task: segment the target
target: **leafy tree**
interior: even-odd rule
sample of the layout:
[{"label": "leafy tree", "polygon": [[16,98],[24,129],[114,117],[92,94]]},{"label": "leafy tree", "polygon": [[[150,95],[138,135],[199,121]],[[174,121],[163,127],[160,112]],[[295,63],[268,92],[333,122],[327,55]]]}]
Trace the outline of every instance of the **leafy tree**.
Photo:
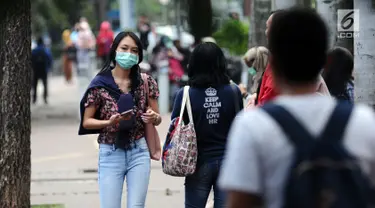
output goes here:
[{"label": "leafy tree", "polygon": [[[81,16],[85,16],[88,20],[91,25],[96,25],[96,18],[93,5],[91,0],[33,0],[31,5],[32,23],[32,31],[35,36],[39,36],[45,32],[49,32],[56,31],[59,35],[58,39],[60,39],[61,31],[67,28],[71,27],[78,21]],[[56,37],[52,37],[52,41],[56,41]]]},{"label": "leafy tree", "polygon": [[30,122],[30,98],[31,68],[30,63],[31,39],[30,16],[30,0],[14,0],[10,1],[0,1],[0,83],[2,83],[0,89],[0,208],[30,208],[30,179],[31,175],[30,158],[31,153],[30,146],[30,135],[31,131]]},{"label": "leafy tree", "polygon": [[136,6],[136,14],[139,15],[143,15],[147,16],[150,20],[155,21],[160,21],[162,16],[162,6],[159,2],[158,0],[135,0]]},{"label": "leafy tree", "polygon": [[232,53],[235,55],[242,55],[245,51],[246,53],[248,42],[248,36],[249,26],[242,22],[238,20],[234,20],[232,19],[225,22],[220,30],[216,32],[213,36],[217,42],[220,47],[226,48]]}]

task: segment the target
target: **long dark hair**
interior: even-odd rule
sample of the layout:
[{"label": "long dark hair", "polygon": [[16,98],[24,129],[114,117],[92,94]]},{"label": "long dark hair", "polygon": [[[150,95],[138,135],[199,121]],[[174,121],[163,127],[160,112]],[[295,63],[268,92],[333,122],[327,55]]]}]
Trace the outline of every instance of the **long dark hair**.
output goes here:
[{"label": "long dark hair", "polygon": [[193,52],[192,52],[188,66],[189,85],[193,87],[205,88],[210,87],[217,87],[223,85],[229,84],[230,80],[227,69],[227,63],[224,55],[221,49],[214,43],[209,42],[197,45]]},{"label": "long dark hair", "polygon": [[327,63],[324,69],[323,73],[323,77],[331,94],[336,97],[346,93],[346,87],[348,82],[352,81],[353,78],[352,75],[354,64],[353,56],[350,51],[344,48],[340,47],[335,47],[329,51],[327,58]]},{"label": "long dark hair", "polygon": [[131,69],[130,73],[131,87],[131,93],[132,95],[135,99],[136,103],[138,103],[138,97],[135,93],[135,90],[139,87],[141,78],[140,75],[140,70],[139,63],[141,63],[143,59],[143,51],[142,44],[140,40],[137,35],[132,32],[120,32],[115,38],[112,44],[110,51],[109,58],[105,63],[103,67],[99,73],[97,74],[102,74],[106,72],[111,71],[116,65],[115,56],[116,58],[116,50],[119,44],[124,38],[129,36],[130,37],[134,40],[138,48],[138,64],[134,65]]}]

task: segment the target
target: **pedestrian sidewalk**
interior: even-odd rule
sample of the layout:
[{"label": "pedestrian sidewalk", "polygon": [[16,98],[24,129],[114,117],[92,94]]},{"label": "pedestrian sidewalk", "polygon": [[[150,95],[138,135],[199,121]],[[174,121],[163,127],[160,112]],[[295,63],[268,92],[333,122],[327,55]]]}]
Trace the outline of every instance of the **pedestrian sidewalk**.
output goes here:
[{"label": "pedestrian sidewalk", "polygon": [[[78,107],[79,99],[77,86],[73,83],[72,85],[67,85],[64,81],[64,77],[51,77],[49,81],[50,87],[49,105],[38,104],[31,107],[32,119],[32,124],[31,147],[32,151],[31,204],[54,204],[59,203],[64,204],[68,208],[99,208],[99,201],[97,179],[97,174],[98,152],[96,139],[96,135],[82,136],[78,136]],[[152,170],[146,207],[153,207],[157,208],[162,207],[168,208],[183,207],[184,198],[183,189],[183,178],[170,177],[164,174],[161,169],[161,162],[152,161]],[[170,115],[163,115],[163,122],[158,128],[159,133],[162,143],[165,138],[169,125]],[[123,204],[126,204],[126,188],[124,188],[124,195]]]}]

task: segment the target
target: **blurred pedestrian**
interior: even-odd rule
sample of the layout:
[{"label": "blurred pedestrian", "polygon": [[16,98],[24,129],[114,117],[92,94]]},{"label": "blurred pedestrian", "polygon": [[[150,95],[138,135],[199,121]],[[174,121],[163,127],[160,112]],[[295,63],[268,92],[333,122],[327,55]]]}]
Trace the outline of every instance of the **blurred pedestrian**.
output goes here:
[{"label": "blurred pedestrian", "polygon": [[354,102],[354,82],[353,73],[354,63],[353,56],[350,51],[345,48],[341,47],[335,47],[329,51],[326,64],[323,71],[323,77],[325,81],[332,96],[336,98],[336,99],[348,101],[352,103]]},{"label": "blurred pedestrian", "polygon": [[70,38],[73,44],[76,45],[77,43],[78,36],[80,25],[79,27],[79,23],[76,23],[74,27],[72,32],[71,33]]},{"label": "blurred pedestrian", "polygon": [[78,36],[77,41],[77,73],[79,88],[79,96],[81,97],[89,84],[93,76],[95,70],[97,66],[93,64],[95,56],[95,54],[93,58],[92,53],[96,54],[94,51],[96,43],[96,40],[94,35],[90,28],[89,24],[86,22],[81,22],[79,28]]},{"label": "blurred pedestrian", "polygon": [[148,36],[151,31],[151,26],[149,21],[146,15],[141,15],[138,22],[137,27],[137,29],[140,35],[140,39],[142,43],[144,50],[148,51],[147,50],[148,46],[149,48],[149,43]]},{"label": "blurred pedestrian", "polygon": [[35,104],[37,101],[37,92],[38,84],[39,80],[41,80],[43,84],[44,90],[43,96],[45,104],[48,104],[48,73],[52,66],[52,55],[48,49],[45,46],[42,38],[40,37],[37,41],[37,46],[34,50],[33,48],[31,58],[33,72],[32,91],[33,92],[32,101]]},{"label": "blurred pedestrian", "polygon": [[96,42],[97,46],[97,54],[100,58],[103,64],[106,63],[109,57],[109,56],[111,45],[114,39],[114,34],[111,28],[111,24],[107,21],[105,21],[101,23],[100,28],[99,34],[98,34]]},{"label": "blurred pedestrian", "polygon": [[185,73],[187,73],[187,67],[190,57],[191,53],[189,49],[187,48],[182,47],[181,45],[181,41],[178,39],[177,39],[173,41],[173,44],[178,51],[183,57],[183,58],[180,62],[182,67],[183,67]]},{"label": "blurred pedestrian", "polygon": [[268,64],[269,54],[269,53],[268,49],[262,46],[258,46],[252,48],[247,51],[243,58],[243,59],[245,63],[249,68],[248,69],[248,76],[253,80],[248,82],[247,86],[251,86],[250,90],[246,91],[248,90],[243,86],[245,85],[240,85],[241,92],[243,97],[246,101],[248,107],[253,106],[257,104],[257,95],[259,94],[260,88],[260,82],[261,84],[263,74]]},{"label": "blurred pedestrian", "polygon": [[150,63],[152,71],[153,76],[156,78],[159,71],[165,69],[166,67],[168,72],[168,53],[169,49],[167,43],[168,45],[168,37],[166,36],[161,36],[160,39],[152,51],[150,59]]},{"label": "blurred pedestrian", "polygon": [[73,67],[73,62],[77,61],[76,60],[76,48],[73,43],[73,42],[70,37],[71,36],[70,29],[69,31],[68,29],[63,31],[62,37],[64,45],[63,52],[63,57],[62,55],[63,61],[63,71],[67,82],[70,83],[72,79]]},{"label": "blurred pedestrian", "polygon": [[156,81],[150,76],[140,73],[139,63],[141,63],[143,58],[143,52],[142,45],[138,37],[133,32],[121,32],[115,38],[110,51],[110,60],[93,80],[84,95],[80,104],[81,114],[80,135],[89,134],[99,134],[98,140],[99,146],[99,168],[98,172],[100,203],[100,208],[120,208],[123,190],[124,180],[126,176],[127,188],[127,207],[145,207],[145,202],[148,189],[151,168],[149,148],[145,138],[145,124],[151,124],[157,127],[161,122],[161,117],[159,114],[158,103],[159,91]]}]

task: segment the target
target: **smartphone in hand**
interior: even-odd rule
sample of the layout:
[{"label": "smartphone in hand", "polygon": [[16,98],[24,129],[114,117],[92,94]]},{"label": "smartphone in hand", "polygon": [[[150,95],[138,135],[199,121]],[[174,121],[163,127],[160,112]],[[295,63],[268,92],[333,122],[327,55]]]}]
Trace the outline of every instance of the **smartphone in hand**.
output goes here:
[{"label": "smartphone in hand", "polygon": [[133,109],[131,109],[126,111],[125,111],[120,114],[122,116],[128,116],[133,115]]}]

